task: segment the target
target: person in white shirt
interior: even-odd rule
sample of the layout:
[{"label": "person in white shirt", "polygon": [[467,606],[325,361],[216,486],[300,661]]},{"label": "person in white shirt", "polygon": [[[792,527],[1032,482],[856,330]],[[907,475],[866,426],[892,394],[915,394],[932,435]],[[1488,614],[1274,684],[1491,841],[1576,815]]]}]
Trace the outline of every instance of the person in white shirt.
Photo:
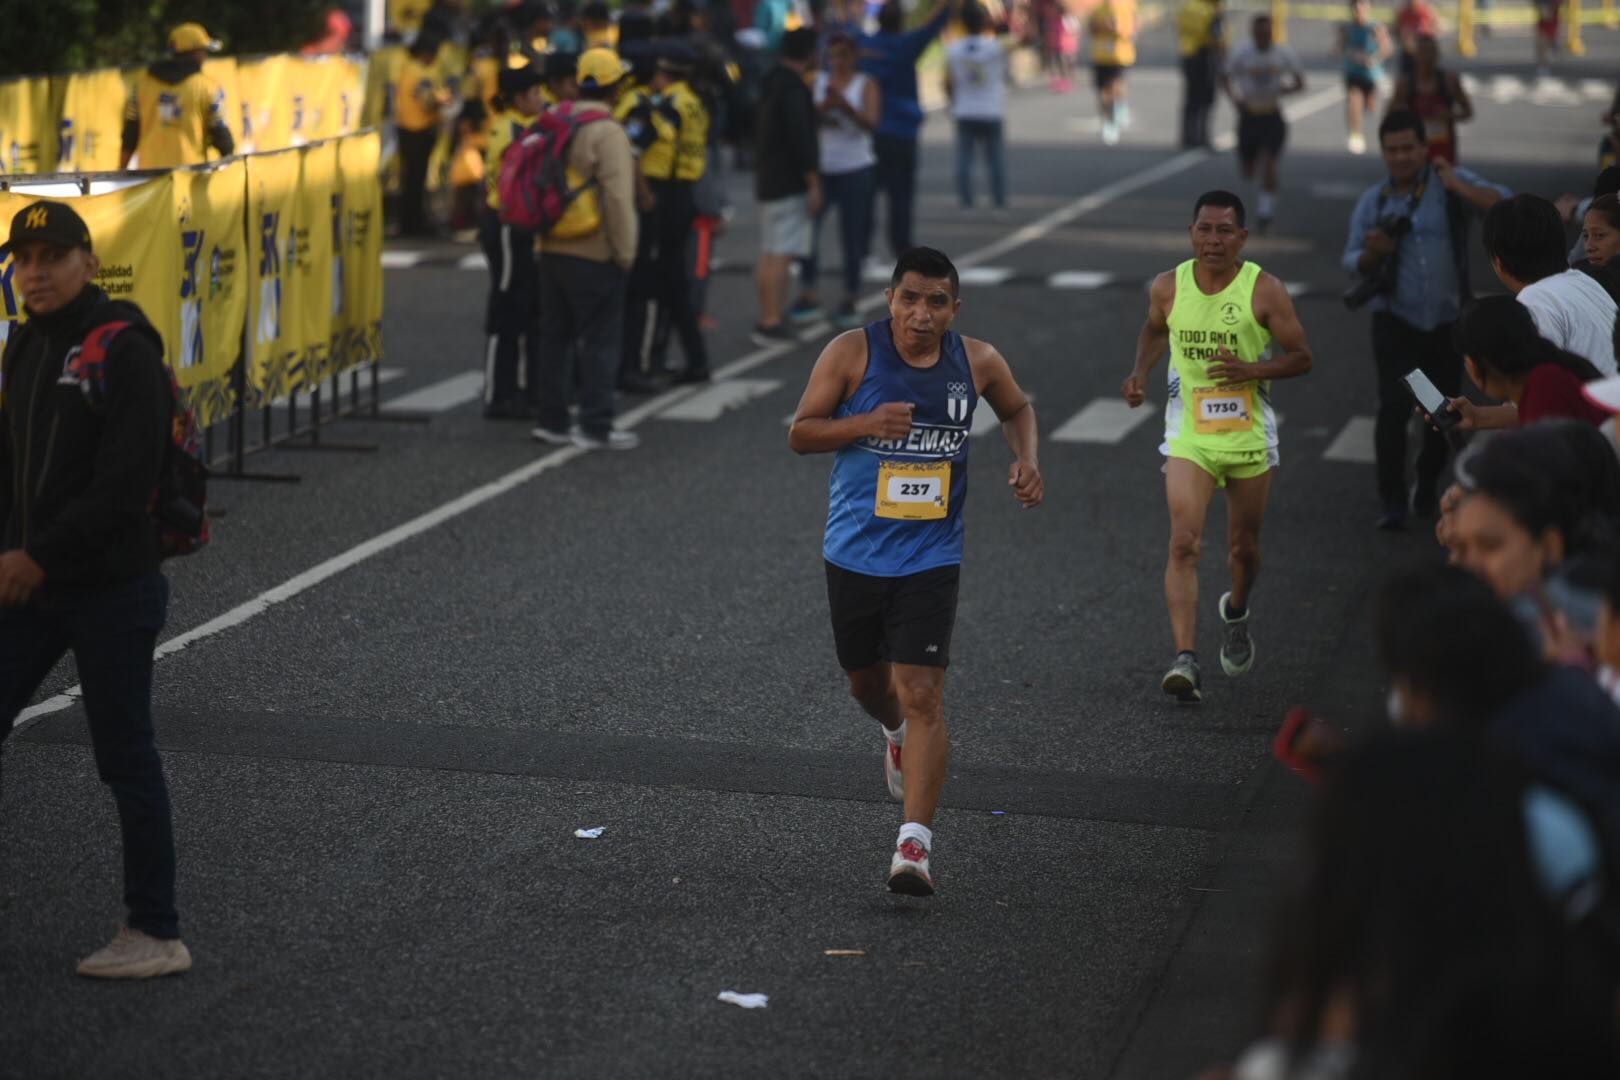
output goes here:
[{"label": "person in white shirt", "polygon": [[961,206],[970,211],[974,203],[972,179],[975,146],[982,148],[988,173],[994,214],[1001,215],[1006,211],[1006,190],[1003,137],[1009,67],[1006,52],[990,27],[984,7],[970,0],[961,11],[966,34],[947,48],[946,87],[956,125],[956,180]]},{"label": "person in white shirt", "polygon": [[1614,375],[1617,369],[1614,342],[1617,305],[1605,287],[1588,273],[1570,269],[1565,258],[1563,227],[1557,210],[1552,203],[1535,195],[1521,194],[1499,201],[1485,215],[1483,231],[1484,244],[1498,279],[1529,309],[1541,335],[1561,348],[1585,358],[1604,375]]},{"label": "person in white shirt", "polygon": [[1257,15],[1251,23],[1252,42],[1239,45],[1227,55],[1221,81],[1239,115],[1238,150],[1243,178],[1252,181],[1259,174],[1259,193],[1257,207],[1258,232],[1265,234],[1274,216],[1278,183],[1278,164],[1288,131],[1281,107],[1282,97],[1305,89],[1304,71],[1297,55],[1291,48],[1274,44],[1272,18],[1268,15]]}]

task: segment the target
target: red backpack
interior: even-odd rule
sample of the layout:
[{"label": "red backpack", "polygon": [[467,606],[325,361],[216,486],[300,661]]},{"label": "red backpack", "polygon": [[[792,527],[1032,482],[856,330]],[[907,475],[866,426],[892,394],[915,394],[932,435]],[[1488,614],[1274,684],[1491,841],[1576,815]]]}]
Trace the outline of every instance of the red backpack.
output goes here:
[{"label": "red backpack", "polygon": [[[158,482],[149,507],[159,545],[160,559],[193,554],[209,543],[210,531],[206,508],[208,471],[202,459],[194,411],[182,404],[184,398],[171,369],[164,367],[170,382],[172,418]],[[107,397],[107,355],[116,337],[133,324],[127,321],[113,321],[94,328],[78,348],[69,354],[64,377],[76,379],[93,409],[100,408]]]},{"label": "red backpack", "polygon": [[600,208],[595,189],[596,180],[583,181],[566,163],[574,135],[582,126],[612,118],[606,111],[595,110],[576,115],[571,101],[543,111],[536,120],[503,154],[498,185],[501,223],[561,239],[576,239],[600,228]]}]

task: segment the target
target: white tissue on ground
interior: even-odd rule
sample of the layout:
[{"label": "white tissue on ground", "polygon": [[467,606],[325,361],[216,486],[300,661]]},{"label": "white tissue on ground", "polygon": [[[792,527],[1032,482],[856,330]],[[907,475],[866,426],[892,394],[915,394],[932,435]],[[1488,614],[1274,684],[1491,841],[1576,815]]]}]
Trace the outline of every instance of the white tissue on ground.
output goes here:
[{"label": "white tissue on ground", "polygon": [[768,995],[761,993],[751,993],[745,994],[728,990],[719,993],[718,1000],[749,1009],[766,1007],[768,1002]]},{"label": "white tissue on ground", "polygon": [[604,833],[606,827],[594,827],[587,829],[583,828],[575,830],[574,835],[579,838],[593,839],[598,838]]}]

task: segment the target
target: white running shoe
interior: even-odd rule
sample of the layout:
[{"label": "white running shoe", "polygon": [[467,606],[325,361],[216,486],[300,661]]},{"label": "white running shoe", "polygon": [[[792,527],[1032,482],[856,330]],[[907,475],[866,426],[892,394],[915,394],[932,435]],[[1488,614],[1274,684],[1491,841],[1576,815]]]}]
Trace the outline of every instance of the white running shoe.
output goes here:
[{"label": "white running shoe", "polygon": [[889,891],[905,895],[923,897],[932,896],[936,890],[929,871],[929,852],[916,839],[907,839],[898,845],[892,858],[887,885]]},{"label": "white running shoe", "polygon": [[1161,687],[1165,693],[1175,698],[1179,705],[1198,705],[1201,701],[1201,680],[1199,666],[1192,656],[1178,653],[1177,658],[1161,680]]},{"label": "white running shoe", "polygon": [[108,944],[82,960],[77,967],[77,973],[82,976],[105,979],[142,979],[182,973],[192,968],[192,958],[185,944],[179,939],[160,939],[121,924],[116,935]]},{"label": "white running shoe", "polygon": [[1219,604],[1219,612],[1225,626],[1225,640],[1220,651],[1220,659],[1224,672],[1229,676],[1236,677],[1247,673],[1252,669],[1255,659],[1255,649],[1248,630],[1248,624],[1251,613],[1247,609],[1242,617],[1234,619],[1227,615],[1231,593],[1222,594]]},{"label": "white running shoe", "polygon": [[888,791],[892,800],[901,803],[904,799],[904,788],[902,772],[902,745],[885,738],[884,775]]},{"label": "white running shoe", "polygon": [[1363,135],[1359,132],[1354,132],[1349,134],[1347,141],[1347,150],[1353,155],[1363,155],[1366,151],[1366,141]]}]

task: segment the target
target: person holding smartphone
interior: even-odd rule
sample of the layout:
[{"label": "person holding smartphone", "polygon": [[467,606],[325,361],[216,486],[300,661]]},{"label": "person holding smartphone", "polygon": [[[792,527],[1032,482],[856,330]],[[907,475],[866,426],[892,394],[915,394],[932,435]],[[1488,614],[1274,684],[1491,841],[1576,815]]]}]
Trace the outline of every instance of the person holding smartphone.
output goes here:
[{"label": "person holding smartphone", "polygon": [[[1505,404],[1498,406],[1479,406],[1466,397],[1454,397],[1444,404],[1457,418],[1455,426],[1460,431],[1524,426],[1548,418],[1570,418],[1601,426],[1609,414],[1583,396],[1583,386],[1602,377],[1587,359],[1561,348],[1540,335],[1529,309],[1510,296],[1493,296],[1474,302],[1457,323],[1454,344],[1463,355],[1468,375],[1485,394]],[[1434,411],[1420,401],[1428,413]]]}]

